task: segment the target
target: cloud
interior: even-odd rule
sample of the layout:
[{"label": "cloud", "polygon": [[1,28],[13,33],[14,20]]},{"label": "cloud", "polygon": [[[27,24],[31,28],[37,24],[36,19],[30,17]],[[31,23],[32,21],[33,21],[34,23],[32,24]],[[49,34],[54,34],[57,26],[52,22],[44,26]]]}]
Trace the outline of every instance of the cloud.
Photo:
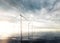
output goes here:
[{"label": "cloud", "polygon": [[[59,7],[60,3],[60,0],[0,0],[1,3],[0,4],[1,7],[0,8],[7,10],[5,9],[9,10],[13,11],[11,10],[16,11],[22,13],[24,14],[22,15],[26,15],[24,16],[29,17],[30,14],[31,16],[31,14],[35,16],[34,19],[41,20],[41,19],[49,21],[47,20],[55,22],[59,21],[58,22],[60,21],[54,18],[57,18],[58,16],[57,17],[55,16],[60,14],[59,12],[60,6]],[[55,13],[56,12],[58,13]],[[60,16],[59,15],[59,17],[60,17]],[[55,19],[55,20],[54,21],[54,19]]]}]

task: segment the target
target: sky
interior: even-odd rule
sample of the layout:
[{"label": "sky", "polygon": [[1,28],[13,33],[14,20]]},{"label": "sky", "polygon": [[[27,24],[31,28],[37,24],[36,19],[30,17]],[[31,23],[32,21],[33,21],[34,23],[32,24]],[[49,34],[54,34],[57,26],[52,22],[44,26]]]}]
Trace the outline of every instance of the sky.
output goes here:
[{"label": "sky", "polygon": [[[60,28],[60,0],[0,0],[0,23],[2,21],[9,21],[9,23],[7,23],[7,25],[11,23],[12,23],[13,23],[13,26],[15,22],[15,24],[19,24],[14,26],[17,26],[18,30],[19,28],[18,27],[19,26],[20,18],[20,14],[21,14],[29,20],[30,23],[31,22],[30,26],[31,24],[32,26],[32,22],[33,20],[33,24],[36,28],[45,27],[54,27],[52,28],[56,27],[54,28]],[[27,25],[26,23],[28,23],[27,19],[25,24],[25,22],[23,20],[24,26]],[[22,27],[24,28],[26,27]],[[32,16],[32,17],[31,18],[31,16]],[[4,22],[4,23],[5,23],[6,22]],[[24,30],[23,29],[23,31],[24,31]],[[11,25],[12,25],[12,24],[11,24]]]},{"label": "sky", "polygon": [[[41,21],[41,18],[43,20],[52,21],[52,22],[60,24],[60,9],[59,11],[60,7],[59,3],[60,5],[60,0],[0,0],[0,9],[6,12],[8,11],[9,12],[18,13],[14,15],[18,15],[19,17],[19,12],[21,15],[21,13],[28,18],[29,18],[30,15],[33,15],[34,16],[33,20],[40,21]],[[11,15],[13,15],[12,13]]]}]

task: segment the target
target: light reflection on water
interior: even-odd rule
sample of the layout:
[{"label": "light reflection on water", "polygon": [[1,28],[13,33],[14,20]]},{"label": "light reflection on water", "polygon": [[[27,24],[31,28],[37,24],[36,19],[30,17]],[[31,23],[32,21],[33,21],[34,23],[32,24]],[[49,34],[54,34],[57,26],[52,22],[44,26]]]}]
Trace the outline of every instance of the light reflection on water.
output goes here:
[{"label": "light reflection on water", "polygon": [[[36,32],[36,33],[33,33],[33,34],[31,33],[31,35],[29,36],[29,39],[28,39],[28,36],[22,36],[22,40],[32,40],[33,39],[33,40],[37,40],[37,39],[55,40],[56,36],[58,40],[58,36],[60,38],[60,32]],[[20,38],[21,38],[17,33],[16,35],[12,35],[11,37],[9,37],[0,41],[2,43],[8,43],[9,42],[12,41],[11,43],[13,43],[13,41],[16,42],[16,43],[19,42],[20,43],[20,40],[21,40]],[[15,41],[14,41],[15,40]],[[19,40],[19,41],[18,41]]]}]

